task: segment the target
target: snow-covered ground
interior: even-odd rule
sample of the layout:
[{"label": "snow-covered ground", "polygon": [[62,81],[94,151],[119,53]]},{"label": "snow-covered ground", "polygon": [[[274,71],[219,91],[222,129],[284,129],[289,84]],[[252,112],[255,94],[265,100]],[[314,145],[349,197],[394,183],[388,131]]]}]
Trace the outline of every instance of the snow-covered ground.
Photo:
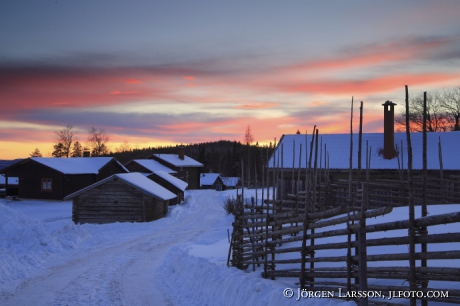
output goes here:
[{"label": "snow-covered ground", "polygon": [[[243,271],[226,266],[229,247],[228,232],[232,230],[233,217],[225,214],[222,204],[227,197],[235,195],[235,191],[218,192],[210,190],[187,191],[185,204],[172,207],[165,218],[149,223],[118,223],[101,225],[91,224],[75,225],[71,220],[71,202],[26,200],[9,202],[0,199],[0,305],[229,305],[292,305],[297,303],[326,306],[356,304],[338,299],[324,299],[312,298],[296,301],[296,296],[289,300],[283,296],[283,289],[288,288],[297,289],[296,279],[280,278],[274,281],[263,279],[259,270],[255,272]],[[380,222],[407,218],[407,208],[394,209],[390,216],[380,218]],[[460,211],[460,205],[448,205],[429,210],[432,215],[449,211]],[[448,231],[460,231],[457,224],[449,226]],[[451,267],[460,265],[457,261],[442,264]],[[249,197],[255,191],[249,190],[244,194]],[[457,288],[458,282],[450,287]],[[449,245],[450,249],[460,247]]]}]

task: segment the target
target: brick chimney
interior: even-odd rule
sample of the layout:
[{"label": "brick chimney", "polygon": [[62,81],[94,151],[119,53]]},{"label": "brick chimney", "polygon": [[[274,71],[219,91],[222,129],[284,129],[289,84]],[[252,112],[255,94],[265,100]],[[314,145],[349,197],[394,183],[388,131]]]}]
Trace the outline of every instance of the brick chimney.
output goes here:
[{"label": "brick chimney", "polygon": [[178,155],[179,159],[184,160],[184,154],[185,156],[184,151],[184,147],[180,146],[179,148],[178,146]]},{"label": "brick chimney", "polygon": [[383,155],[384,159],[391,159],[396,157],[397,153],[394,148],[394,107],[396,104],[390,101],[387,101],[383,104],[384,108],[384,142]]}]

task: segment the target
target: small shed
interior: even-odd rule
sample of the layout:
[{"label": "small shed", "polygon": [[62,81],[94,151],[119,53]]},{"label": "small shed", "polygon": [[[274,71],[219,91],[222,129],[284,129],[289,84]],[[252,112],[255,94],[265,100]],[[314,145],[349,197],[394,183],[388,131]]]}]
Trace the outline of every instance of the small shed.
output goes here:
[{"label": "small shed", "polygon": [[176,172],[175,176],[180,179],[184,181],[188,184],[187,189],[199,189],[200,185],[200,169],[204,166],[197,161],[185,155],[184,147],[178,147],[178,154],[154,154],[146,158],[151,159],[157,161],[167,167]]},{"label": "small shed", "polygon": [[242,183],[239,177],[221,177],[224,186],[224,190],[230,189],[234,189],[242,187]]},{"label": "small shed", "polygon": [[220,174],[216,173],[202,173],[200,176],[200,187],[203,189],[213,189],[218,191],[222,191],[223,189],[223,182],[220,176]]},{"label": "small shed", "polygon": [[168,211],[169,200],[174,199],[176,195],[139,173],[124,173],[120,174],[115,174],[107,178],[67,196],[64,200],[72,200],[72,220],[76,223],[102,223],[125,222],[146,222],[158,219],[166,215]]},{"label": "small shed", "polygon": [[181,204],[184,199],[184,193],[188,185],[187,183],[179,179],[164,171],[157,171],[147,176],[147,177],[173,193],[177,196],[169,201],[169,205]]}]

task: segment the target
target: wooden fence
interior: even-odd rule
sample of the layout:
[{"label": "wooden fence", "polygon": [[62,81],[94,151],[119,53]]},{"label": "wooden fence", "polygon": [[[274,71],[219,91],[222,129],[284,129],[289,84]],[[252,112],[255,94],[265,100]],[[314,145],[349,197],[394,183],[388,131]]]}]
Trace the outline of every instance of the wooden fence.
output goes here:
[{"label": "wooden fence", "polygon": [[[427,176],[426,188],[423,187],[422,181],[422,177],[418,176],[414,177],[413,185],[414,191],[414,199],[415,203],[422,203],[423,189],[426,193],[426,200],[427,204],[435,204],[460,203],[460,176],[452,175],[447,178],[443,179],[433,176]],[[384,178],[373,178],[367,184],[367,190],[369,198],[369,207],[381,207],[389,205],[395,207],[408,205],[409,187],[407,180],[403,180]],[[352,200],[355,204],[359,202],[356,197],[358,193],[356,193],[358,182],[354,181],[350,184],[348,180],[340,177],[336,179],[321,179],[316,183],[315,201],[317,208],[321,210],[346,204],[349,199],[349,188],[352,187]],[[299,180],[279,179],[277,183],[278,199],[285,199],[286,206],[292,205],[292,201],[288,200],[299,191],[299,202],[305,202],[306,187],[304,180]]]},{"label": "wooden fence", "polygon": [[[245,209],[236,211],[233,225],[231,265],[243,269],[255,269],[255,266],[263,266],[262,277],[274,279],[278,277],[298,277],[301,289],[335,291],[340,287],[343,294],[362,289],[380,292],[388,297],[391,291],[410,291],[409,277],[410,271],[409,266],[386,265],[390,262],[401,261],[409,262],[410,253],[406,251],[397,253],[378,253],[374,248],[386,246],[389,251],[397,246],[409,244],[409,236],[406,231],[402,236],[386,238],[383,232],[399,230],[409,231],[410,224],[408,220],[371,225],[366,225],[366,219],[386,214],[392,211],[392,205],[368,210],[361,210],[348,204],[320,211],[305,214],[305,201],[300,201],[305,195],[290,195],[290,200],[265,200],[263,205],[247,204]],[[460,288],[460,269],[451,267],[447,264],[443,267],[434,267],[420,266],[415,268],[415,280],[418,290],[425,292],[436,290],[448,291],[449,298],[431,298],[428,300],[456,304],[460,304],[460,291],[442,287],[441,281],[458,282]],[[431,226],[460,222],[460,211],[446,214],[431,216],[415,219],[414,225],[416,245],[428,244],[428,251],[431,244],[460,242],[460,232],[451,233],[427,234]],[[446,250],[441,252],[417,251],[414,255],[417,260],[449,260],[460,259],[460,250]],[[367,285],[367,279],[400,280],[401,286]],[[366,298],[366,304],[392,305],[391,301],[384,302]],[[363,200],[362,190],[357,189],[357,200]],[[380,238],[370,238],[365,235],[377,233]],[[333,237],[336,242],[327,242]],[[331,257],[329,250],[335,250]],[[433,282],[436,286],[430,287]]]}]

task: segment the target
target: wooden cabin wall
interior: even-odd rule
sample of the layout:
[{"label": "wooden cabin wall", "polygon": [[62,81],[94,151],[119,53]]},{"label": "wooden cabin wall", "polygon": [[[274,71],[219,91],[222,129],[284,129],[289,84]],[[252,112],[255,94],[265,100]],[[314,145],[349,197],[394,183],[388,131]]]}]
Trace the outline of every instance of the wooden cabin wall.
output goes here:
[{"label": "wooden cabin wall", "polygon": [[180,204],[184,199],[184,193],[183,191],[161,177],[156,175],[157,174],[153,174],[147,177],[164,188],[177,195],[177,197],[169,200],[169,205],[173,205]]},{"label": "wooden cabin wall", "polygon": [[[41,199],[48,199],[63,200],[63,186],[62,173],[41,164],[30,159],[28,162],[20,163],[9,169],[5,174],[9,177],[19,177],[18,192],[18,197],[22,198]],[[43,178],[52,179],[52,187],[51,191],[46,190],[42,190],[41,179]]]},{"label": "wooden cabin wall", "polygon": [[112,160],[100,169],[99,168],[99,172],[97,175],[97,181],[100,181],[114,174],[122,173],[126,173],[126,171],[123,166],[116,161],[117,160],[112,159]]},{"label": "wooden cabin wall", "polygon": [[[199,189],[200,187],[200,168],[196,167],[184,167],[182,172],[178,170],[178,175],[176,176],[182,180],[181,175],[184,179],[183,180],[188,183],[188,185],[186,189]],[[185,179],[187,176],[188,173],[188,180]]]},{"label": "wooden cabin wall", "polygon": [[146,220],[144,221],[151,221],[156,220],[163,217],[167,214],[168,210],[169,201],[167,200],[161,200],[154,198],[150,196],[146,196],[144,201],[145,205],[145,212]]},{"label": "wooden cabin wall", "polygon": [[155,199],[148,195],[144,195],[142,191],[127,184],[118,179],[109,181],[96,187],[84,192],[73,199],[72,212],[72,220],[76,223],[102,223],[125,222],[139,222],[156,220],[164,216],[167,211],[167,202]]},{"label": "wooden cabin wall", "polygon": [[70,175],[66,174],[68,175],[63,175],[63,198],[70,194],[96,183],[96,179],[97,175],[95,174],[76,174]]}]

